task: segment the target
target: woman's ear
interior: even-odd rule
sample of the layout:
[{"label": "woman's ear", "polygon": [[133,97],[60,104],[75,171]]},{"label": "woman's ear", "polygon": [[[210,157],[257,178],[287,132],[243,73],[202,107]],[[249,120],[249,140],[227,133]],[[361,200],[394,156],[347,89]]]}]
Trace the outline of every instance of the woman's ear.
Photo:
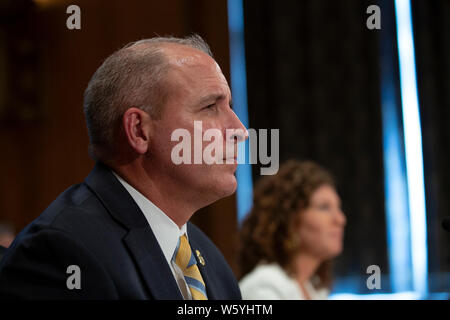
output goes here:
[{"label": "woman's ear", "polygon": [[135,107],[131,107],[125,111],[122,119],[122,123],[126,138],[126,140],[130,147],[137,153],[141,155],[147,153],[150,146],[151,128],[151,119],[148,113],[140,109]]}]

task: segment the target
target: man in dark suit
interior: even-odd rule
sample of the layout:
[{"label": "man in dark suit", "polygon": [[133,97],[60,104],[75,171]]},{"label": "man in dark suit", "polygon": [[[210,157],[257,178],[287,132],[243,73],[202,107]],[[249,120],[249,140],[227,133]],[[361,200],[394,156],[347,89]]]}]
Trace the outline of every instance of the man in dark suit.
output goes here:
[{"label": "man in dark suit", "polygon": [[[93,76],[85,92],[84,109],[90,140],[90,154],[98,162],[85,181],[66,190],[35,220],[18,235],[0,263],[0,296],[4,298],[57,299],[240,299],[241,295],[235,277],[221,253],[202,231],[188,221],[195,211],[235,191],[236,154],[226,156],[211,164],[198,160],[207,146],[204,142],[181,141],[194,148],[175,149],[179,143],[173,135],[177,130],[192,137],[210,129],[223,134],[220,147],[236,150],[236,143],[246,138],[245,129],[231,108],[231,94],[226,80],[204,41],[198,35],[186,38],[154,38],[140,41],[122,48],[106,59]],[[224,134],[228,129],[237,129],[233,135]],[[187,161],[181,163],[177,160],[180,155]]]}]

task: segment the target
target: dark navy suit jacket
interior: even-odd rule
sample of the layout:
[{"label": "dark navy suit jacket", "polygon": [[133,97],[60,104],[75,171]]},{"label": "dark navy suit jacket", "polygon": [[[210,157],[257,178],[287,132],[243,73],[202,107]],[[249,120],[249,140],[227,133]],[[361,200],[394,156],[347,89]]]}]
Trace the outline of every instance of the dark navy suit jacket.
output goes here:
[{"label": "dark navy suit jacket", "polygon": [[[183,299],[170,268],[148,223],[140,209],[126,190],[107,167],[98,162],[95,167],[83,183],[71,187],[64,192],[34,221],[21,232],[7,251],[0,263],[0,298],[49,299]],[[236,280],[229,266],[220,252],[202,231],[189,222],[187,228],[192,251],[198,250],[203,258],[204,265],[197,263],[205,283],[209,299],[241,299],[241,294]],[[81,289],[69,289],[67,283],[73,283],[74,272],[67,268],[73,264],[79,267]]]}]

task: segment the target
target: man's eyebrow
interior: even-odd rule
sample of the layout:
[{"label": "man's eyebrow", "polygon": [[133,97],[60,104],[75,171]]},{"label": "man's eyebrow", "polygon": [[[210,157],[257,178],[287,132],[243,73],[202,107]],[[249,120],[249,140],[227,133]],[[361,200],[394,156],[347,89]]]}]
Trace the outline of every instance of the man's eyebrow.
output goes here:
[{"label": "man's eyebrow", "polygon": [[[202,98],[201,99],[199,103],[201,105],[206,103],[215,102],[219,100],[222,100],[226,99],[226,95],[224,94],[218,93],[220,94],[211,94],[206,96]],[[232,104],[231,99],[230,97],[230,105]]]}]

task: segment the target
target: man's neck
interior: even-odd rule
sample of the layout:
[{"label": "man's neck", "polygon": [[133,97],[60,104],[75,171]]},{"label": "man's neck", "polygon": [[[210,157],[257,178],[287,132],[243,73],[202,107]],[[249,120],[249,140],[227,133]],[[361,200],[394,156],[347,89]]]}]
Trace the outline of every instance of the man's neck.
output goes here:
[{"label": "man's neck", "polygon": [[177,192],[177,186],[172,183],[163,177],[160,177],[157,172],[152,172],[143,168],[140,164],[133,163],[129,163],[125,165],[110,165],[112,170],[129,184],[154,204],[181,228],[191,217],[192,215],[199,208],[194,208],[190,203],[183,198],[183,192]]}]

